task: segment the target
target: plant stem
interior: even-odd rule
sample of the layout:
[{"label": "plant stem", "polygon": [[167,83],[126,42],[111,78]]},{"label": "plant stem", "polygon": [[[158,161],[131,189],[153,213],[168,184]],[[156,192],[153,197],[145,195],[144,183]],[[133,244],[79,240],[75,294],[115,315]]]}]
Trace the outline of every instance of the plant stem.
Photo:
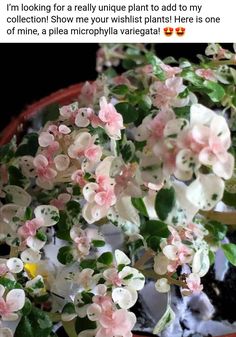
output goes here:
[{"label": "plant stem", "polygon": [[167,279],[169,284],[176,285],[183,288],[187,288],[187,287],[186,283],[180,280],[177,280],[168,275],[160,275],[156,274],[153,270],[140,270],[144,275],[144,276],[157,280],[162,278],[166,278]]},{"label": "plant stem", "polygon": [[153,250],[149,249],[148,250],[147,249],[143,255],[142,255],[140,259],[138,259],[134,265],[135,266],[133,267],[138,269],[143,267],[146,262],[150,259],[154,257],[155,254]]},{"label": "plant stem", "polygon": [[18,255],[18,248],[16,247],[11,246],[10,253],[10,258],[15,257],[19,256]]},{"label": "plant stem", "polygon": [[230,65],[234,66],[232,65],[236,65],[236,61],[231,59],[232,60],[215,60],[208,63],[208,65],[213,66],[227,65],[231,66]]},{"label": "plant stem", "polygon": [[236,227],[236,211],[231,212],[227,212],[209,211],[200,211],[199,213],[203,215],[207,218],[211,220],[213,220],[221,222],[226,225],[235,225]]},{"label": "plant stem", "polygon": [[62,321],[62,323],[63,327],[68,336],[69,337],[78,337],[78,336],[75,330],[75,320],[73,320],[68,322]]}]

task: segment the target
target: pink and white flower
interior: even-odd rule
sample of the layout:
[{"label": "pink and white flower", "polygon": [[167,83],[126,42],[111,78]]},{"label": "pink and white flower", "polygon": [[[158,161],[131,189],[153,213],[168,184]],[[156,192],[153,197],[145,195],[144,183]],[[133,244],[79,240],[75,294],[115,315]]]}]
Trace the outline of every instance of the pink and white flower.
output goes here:
[{"label": "pink and white flower", "polygon": [[36,170],[36,174],[37,176],[36,181],[37,185],[46,189],[51,189],[53,186],[54,180],[57,175],[57,172],[54,168],[53,170],[52,166],[44,155],[40,154],[34,158],[33,163]]},{"label": "pink and white flower", "polygon": [[85,230],[81,229],[81,227],[77,225],[76,225],[71,228],[70,232],[70,236],[74,243],[75,247],[74,253],[76,257],[78,260],[82,259],[89,254],[93,239],[94,240],[104,241],[104,240],[103,236],[98,233],[97,229],[87,228]]},{"label": "pink and white flower", "polygon": [[191,273],[191,275],[190,273],[186,279],[186,282],[189,289],[194,293],[198,293],[202,291],[203,287],[203,285],[201,285],[201,280],[199,275],[197,274]]},{"label": "pink and white flower", "polygon": [[2,320],[5,321],[12,321],[17,320],[19,316],[17,312],[23,308],[25,301],[25,294],[23,290],[21,289],[16,289],[10,290],[4,297],[6,290],[1,284],[0,286],[0,315]]},{"label": "pink and white flower", "polygon": [[94,163],[98,163],[100,161],[102,154],[102,149],[99,145],[95,145],[94,142],[95,142],[95,138],[91,136],[88,132],[81,132],[76,138],[73,144],[69,146],[68,150],[68,154],[71,158],[75,159],[80,160],[84,158],[90,162]]},{"label": "pink and white flower", "polygon": [[122,115],[118,113],[112,103],[108,103],[105,97],[100,98],[100,110],[98,114],[98,115],[100,119],[104,124],[105,131],[106,131],[110,138],[119,139],[121,138],[121,130],[124,129]]},{"label": "pink and white flower", "polygon": [[202,68],[204,69],[197,69],[195,72],[197,75],[207,80],[217,82],[217,78],[213,70],[212,69],[208,69]]},{"label": "pink and white flower", "polygon": [[111,299],[108,295],[104,294],[105,295],[96,295],[92,298],[94,303],[89,306],[87,310],[87,314],[90,320],[96,321],[98,325],[98,329],[95,336],[98,337],[109,337],[111,336],[118,337],[122,335],[124,337],[132,337],[131,331],[136,321],[136,316],[125,309],[117,309],[114,305]]},{"label": "pink and white flower", "polygon": [[165,82],[159,81],[154,82],[150,87],[150,92],[152,99],[153,105],[158,108],[181,107],[187,105],[189,101],[189,97],[183,98],[178,98],[178,95],[184,91],[186,87],[183,84],[183,79],[180,77],[173,77],[166,79]]},{"label": "pink and white flower", "polygon": [[54,206],[58,209],[60,210],[64,210],[65,208],[66,203],[70,201],[71,197],[72,196],[68,193],[62,193],[58,195],[57,199],[53,199],[50,201],[50,205]]},{"label": "pink and white flower", "polygon": [[[92,223],[101,219],[106,216],[111,206],[113,206],[116,202],[116,198],[114,190],[115,181],[106,174],[109,166],[110,169],[111,162],[110,159],[100,163],[97,168],[95,174],[96,178],[96,182],[87,183],[83,188],[83,193],[84,197],[87,202],[84,206],[82,212],[83,217],[88,223]],[[104,168],[104,170],[101,169]]]}]

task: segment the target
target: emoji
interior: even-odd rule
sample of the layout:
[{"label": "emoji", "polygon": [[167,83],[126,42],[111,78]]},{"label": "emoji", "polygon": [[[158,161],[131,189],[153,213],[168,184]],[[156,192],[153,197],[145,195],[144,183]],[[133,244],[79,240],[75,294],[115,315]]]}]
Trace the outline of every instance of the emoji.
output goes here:
[{"label": "emoji", "polygon": [[173,33],[173,28],[169,27],[166,27],[162,30],[164,30],[164,34],[167,36],[171,36]]},{"label": "emoji", "polygon": [[177,27],[175,30],[177,35],[179,36],[183,36],[185,32],[185,28],[183,27]]}]

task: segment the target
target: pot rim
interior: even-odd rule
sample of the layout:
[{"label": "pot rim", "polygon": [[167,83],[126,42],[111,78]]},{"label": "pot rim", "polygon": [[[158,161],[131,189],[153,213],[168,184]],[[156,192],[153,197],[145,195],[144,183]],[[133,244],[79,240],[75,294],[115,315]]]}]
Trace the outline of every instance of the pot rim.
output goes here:
[{"label": "pot rim", "polygon": [[9,124],[3,129],[0,135],[0,147],[10,141],[14,134],[16,134],[20,131],[21,125],[25,123],[28,119],[34,116],[37,112],[50,105],[54,103],[65,104],[69,104],[71,100],[77,98],[80,93],[82,87],[84,83],[78,83],[70,86],[66,88],[60,89],[41,99],[31,104],[24,109],[18,116],[13,118]]}]

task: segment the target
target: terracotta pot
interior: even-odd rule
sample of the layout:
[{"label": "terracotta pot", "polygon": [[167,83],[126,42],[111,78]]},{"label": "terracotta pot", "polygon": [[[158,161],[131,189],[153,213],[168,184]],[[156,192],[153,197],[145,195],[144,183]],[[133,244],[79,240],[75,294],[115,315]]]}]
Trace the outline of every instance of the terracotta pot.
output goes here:
[{"label": "terracotta pot", "polygon": [[71,86],[65,89],[60,90],[30,105],[17,117],[13,119],[9,125],[5,128],[0,136],[0,146],[10,141],[13,135],[18,133],[21,127],[27,120],[35,115],[40,111],[46,107],[54,103],[57,103],[61,105],[65,105],[71,103],[72,101],[77,99],[79,94],[80,94],[81,88],[83,84],[79,83]]}]

